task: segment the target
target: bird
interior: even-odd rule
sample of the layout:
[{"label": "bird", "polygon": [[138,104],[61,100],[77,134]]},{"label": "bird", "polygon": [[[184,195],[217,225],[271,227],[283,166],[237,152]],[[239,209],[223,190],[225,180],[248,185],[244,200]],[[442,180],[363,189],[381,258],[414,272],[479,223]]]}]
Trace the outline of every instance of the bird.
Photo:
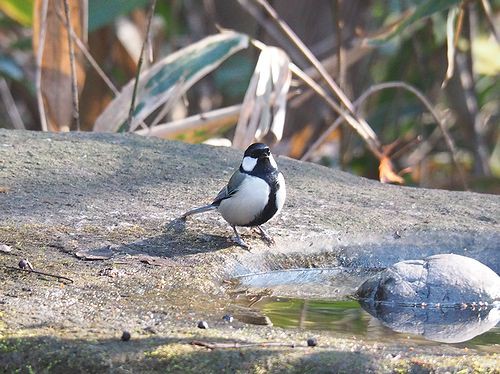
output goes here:
[{"label": "bird", "polygon": [[241,237],[236,227],[256,227],[260,232],[262,239],[269,245],[275,242],[261,226],[280,213],[284,205],[286,197],[286,188],[284,176],[279,170],[276,162],[268,146],[263,143],[253,143],[245,151],[239,168],[235,170],[226,186],[222,188],[211,204],[196,208],[184,213],[180,218],[185,221],[191,215],[213,210],[217,210],[233,229],[235,235],[234,242],[241,247],[248,249],[250,248]]}]

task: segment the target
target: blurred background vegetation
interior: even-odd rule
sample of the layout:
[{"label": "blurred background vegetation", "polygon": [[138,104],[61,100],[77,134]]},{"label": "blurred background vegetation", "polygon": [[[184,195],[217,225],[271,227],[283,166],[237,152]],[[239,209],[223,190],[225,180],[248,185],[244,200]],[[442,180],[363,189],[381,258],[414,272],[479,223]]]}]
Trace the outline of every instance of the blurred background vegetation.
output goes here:
[{"label": "blurred background vegetation", "polygon": [[[395,172],[404,178],[405,185],[500,193],[500,88],[499,84],[500,52],[498,33],[500,0],[459,1],[455,0],[317,0],[313,1],[275,0],[269,3],[318,59],[352,102],[371,89],[372,93],[362,104],[359,111],[377,135],[384,153],[389,155]],[[230,29],[283,49],[294,63],[318,83],[324,84],[309,62],[264,10],[260,1],[200,0],[158,0],[148,29],[151,2],[147,0],[68,0],[73,17],[81,17],[78,22],[71,21],[85,48],[115,88],[105,83],[78,45],[74,45],[77,62],[78,101],[81,131],[93,131],[96,120],[122,88],[135,77],[144,41],[148,39],[142,70],[176,51],[222,29]],[[71,89],[51,76],[51,70],[58,69],[70,77],[69,61],[55,68],[43,60],[37,64],[37,53],[43,22],[43,0],[0,0],[0,127],[42,130],[42,124],[37,96],[44,95],[46,110],[50,112],[50,100],[71,113]],[[378,180],[380,162],[358,134],[345,123],[338,126],[319,144],[313,145],[335,121],[338,114],[300,80],[292,80],[288,98],[283,137],[272,146],[276,153],[300,159],[306,155],[309,160]],[[233,55],[168,105],[168,110],[156,109],[153,117],[164,124],[187,117],[242,103],[259,55],[258,48],[249,47]],[[215,138],[233,139],[237,117],[230,115],[215,126],[185,129],[165,136],[189,142],[200,142]],[[48,0],[46,44],[66,45],[63,0]],[[441,128],[420,100],[409,91],[393,87],[374,89],[379,83],[400,81],[422,93],[442,120]],[[76,130],[74,123],[62,124],[56,120],[48,129],[56,131]],[[37,83],[37,65],[44,72],[45,94]],[[450,153],[442,128],[447,128],[455,151]],[[453,65],[452,75],[446,79],[451,53]],[[58,6],[61,11],[51,14],[51,9]],[[152,119],[147,118],[145,125],[150,126]]]}]

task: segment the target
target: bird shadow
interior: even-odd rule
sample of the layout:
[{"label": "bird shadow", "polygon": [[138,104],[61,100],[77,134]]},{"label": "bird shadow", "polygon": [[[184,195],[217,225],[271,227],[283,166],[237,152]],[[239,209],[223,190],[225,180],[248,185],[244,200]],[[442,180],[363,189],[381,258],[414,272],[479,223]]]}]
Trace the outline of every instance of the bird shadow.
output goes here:
[{"label": "bird shadow", "polygon": [[110,259],[119,260],[137,260],[147,263],[160,265],[164,262],[176,257],[212,252],[228,248],[236,245],[232,240],[229,233],[226,236],[206,233],[197,229],[195,224],[191,228],[186,224],[186,220],[182,218],[175,218],[164,226],[160,234],[131,242],[114,245],[106,245],[76,252],[77,257],[84,260],[106,260]]}]

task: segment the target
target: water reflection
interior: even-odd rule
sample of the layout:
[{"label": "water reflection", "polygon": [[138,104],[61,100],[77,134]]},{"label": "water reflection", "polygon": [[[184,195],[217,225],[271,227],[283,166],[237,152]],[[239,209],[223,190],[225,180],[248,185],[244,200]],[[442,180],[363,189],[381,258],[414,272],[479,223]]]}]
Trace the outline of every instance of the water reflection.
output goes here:
[{"label": "water reflection", "polygon": [[[396,307],[388,305],[380,305],[371,310],[369,305],[361,305],[356,300],[335,301],[269,297],[265,297],[253,306],[270,319],[274,326],[285,328],[300,328],[310,330],[330,331],[341,334],[352,335],[380,341],[398,339],[411,339],[418,344],[426,344],[431,341],[449,343],[467,342],[461,346],[474,348],[500,343],[500,327],[495,327],[500,321],[500,308],[492,307],[477,309],[468,308],[463,310],[451,308],[434,309],[425,309],[413,307]],[[245,300],[239,300],[238,304],[243,305]]]},{"label": "water reflection", "polygon": [[363,309],[381,321],[384,325],[397,332],[419,335],[429,340],[447,343],[457,343],[467,341],[492,329],[500,322],[500,306],[494,306],[461,305],[445,307],[433,305],[415,306],[400,306],[388,303],[370,303],[360,302]]},{"label": "water reflection", "polygon": [[[236,294],[240,296],[252,294],[252,289],[256,291],[251,299],[240,298],[235,301],[240,307],[245,306],[249,314],[258,312],[260,318],[269,318],[274,326],[286,328],[301,328],[311,330],[326,330],[381,341],[385,339],[412,339],[419,344],[430,344],[431,341],[445,343],[455,343],[468,342],[460,345],[465,347],[494,346],[500,344],[500,327],[496,327],[500,322],[500,301],[493,305],[464,305],[456,307],[431,305],[421,306],[396,306],[392,304],[380,302],[375,304],[359,303],[351,297],[363,282],[376,271],[354,271],[339,267],[325,269],[299,269],[281,270],[243,275],[237,278]],[[276,294],[284,296],[280,298],[271,296]]]}]

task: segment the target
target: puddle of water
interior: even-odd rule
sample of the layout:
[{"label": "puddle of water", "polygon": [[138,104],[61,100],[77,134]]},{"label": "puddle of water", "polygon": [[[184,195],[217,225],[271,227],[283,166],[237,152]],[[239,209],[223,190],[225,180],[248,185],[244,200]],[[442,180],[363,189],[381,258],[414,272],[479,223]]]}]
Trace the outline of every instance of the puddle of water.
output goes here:
[{"label": "puddle of water", "polygon": [[[479,349],[483,351],[497,352],[500,342],[500,306],[477,309],[458,310],[454,308],[432,309],[426,308],[380,306],[375,311],[365,306],[368,312],[352,297],[359,285],[376,272],[364,269],[360,271],[338,267],[326,269],[292,269],[242,275],[237,278],[236,292],[239,296],[235,303],[243,308],[243,314],[258,315],[259,325],[266,318],[275,326],[285,328],[297,328],[315,331],[324,331],[378,341],[411,340],[413,344],[426,345],[449,343],[458,347]],[[242,297],[242,292],[247,295]]]},{"label": "puddle of water", "polygon": [[369,277],[373,275],[376,271],[357,271],[340,267],[333,268],[321,268],[295,269],[279,270],[267,272],[246,274],[236,278],[239,287],[244,288],[250,288],[263,289],[272,288],[274,294],[295,298],[315,298],[344,299],[348,296],[353,294],[360,284]]},{"label": "puddle of water", "polygon": [[[417,345],[437,345],[442,343],[426,339],[419,335],[396,332],[385,326],[382,322],[365,311],[356,300],[346,300],[342,301],[332,300],[299,299],[274,297],[265,297],[252,305],[252,309],[257,309],[271,321],[274,326],[284,328],[295,328],[309,330],[313,333],[317,331],[360,337],[367,340],[386,341],[402,340],[411,342]],[[474,348],[482,351],[497,352],[500,344],[500,323],[485,333],[465,342],[452,344],[461,348]],[[243,305],[246,301],[239,299],[238,304]],[[252,304],[251,300],[247,300],[248,304]]]}]

